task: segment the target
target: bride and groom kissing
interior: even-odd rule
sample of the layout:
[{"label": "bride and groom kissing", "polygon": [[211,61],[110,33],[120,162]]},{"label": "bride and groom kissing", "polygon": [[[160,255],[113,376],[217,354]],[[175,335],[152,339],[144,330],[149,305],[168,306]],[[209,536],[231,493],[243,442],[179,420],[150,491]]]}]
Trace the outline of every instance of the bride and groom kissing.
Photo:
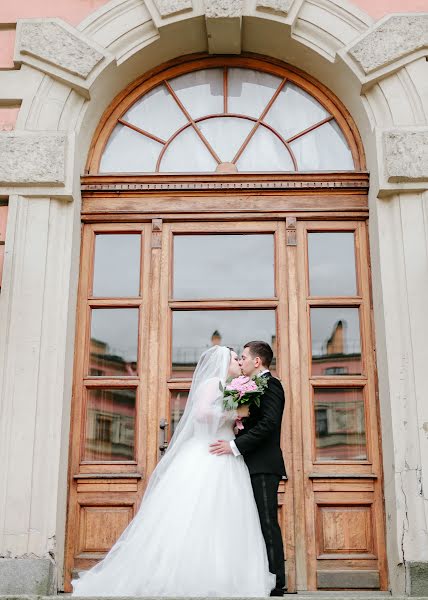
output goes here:
[{"label": "bride and groom kissing", "polygon": [[[286,476],[280,444],[281,425],[285,399],[282,384],[268,371],[273,357],[271,346],[261,340],[246,343],[240,359],[233,350],[223,346],[213,346],[202,354],[194,373],[186,407],[167,450],[150,477],[143,499],[137,513],[103,560],[73,581],[73,596],[256,597],[284,595],[285,582],[283,544],[277,516],[277,493],[280,480]],[[228,382],[243,375],[251,382],[261,382],[257,399],[250,406],[227,401]]]}]

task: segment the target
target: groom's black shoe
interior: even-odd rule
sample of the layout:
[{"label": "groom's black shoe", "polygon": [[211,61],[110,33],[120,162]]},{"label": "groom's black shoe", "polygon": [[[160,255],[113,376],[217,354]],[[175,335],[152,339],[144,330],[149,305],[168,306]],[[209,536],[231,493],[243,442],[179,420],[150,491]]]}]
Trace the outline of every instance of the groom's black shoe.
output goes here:
[{"label": "groom's black shoe", "polygon": [[270,593],[271,598],[273,596],[277,597],[278,596],[284,596],[284,589],[282,588],[274,588]]}]

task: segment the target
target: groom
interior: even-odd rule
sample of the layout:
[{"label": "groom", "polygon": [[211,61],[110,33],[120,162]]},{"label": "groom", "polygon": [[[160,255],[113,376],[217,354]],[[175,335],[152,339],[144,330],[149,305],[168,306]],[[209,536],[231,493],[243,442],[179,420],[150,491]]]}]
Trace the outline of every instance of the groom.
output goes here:
[{"label": "groom", "polygon": [[211,445],[211,453],[219,455],[226,454],[242,455],[250,472],[252,486],[260,519],[262,531],[266,545],[270,571],[276,575],[276,586],[271,592],[270,596],[283,596],[285,584],[284,555],[282,536],[278,521],[278,512],[277,495],[279,482],[286,474],[280,443],[281,424],[285,401],[283,388],[279,380],[272,376],[269,370],[273,357],[272,348],[264,341],[252,341],[245,344],[240,363],[242,374],[252,378],[256,374],[268,377],[268,385],[261,399],[260,407],[252,405],[243,430],[239,431],[235,440],[231,442],[220,440]]}]

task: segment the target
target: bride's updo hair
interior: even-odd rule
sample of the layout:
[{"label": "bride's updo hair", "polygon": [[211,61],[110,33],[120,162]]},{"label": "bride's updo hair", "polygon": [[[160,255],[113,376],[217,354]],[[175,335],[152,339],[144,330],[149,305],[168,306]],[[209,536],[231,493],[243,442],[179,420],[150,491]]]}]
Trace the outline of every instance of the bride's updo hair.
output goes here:
[{"label": "bride's updo hair", "polygon": [[251,341],[245,344],[244,348],[248,348],[252,358],[260,357],[263,366],[269,368],[271,363],[273,359],[273,352],[271,346],[267,343],[263,341]]}]

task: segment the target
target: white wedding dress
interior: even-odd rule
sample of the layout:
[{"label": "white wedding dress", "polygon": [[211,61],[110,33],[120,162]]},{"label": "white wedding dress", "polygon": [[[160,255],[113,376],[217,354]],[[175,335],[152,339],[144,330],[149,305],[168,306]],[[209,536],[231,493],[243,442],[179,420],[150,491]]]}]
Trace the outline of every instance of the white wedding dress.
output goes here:
[{"label": "white wedding dress", "polygon": [[275,583],[275,577],[269,572],[266,550],[248,471],[242,456],[225,455],[217,456],[209,453],[209,444],[217,439],[232,440],[235,412],[223,412],[219,382],[224,383],[230,359],[229,349],[216,346],[204,353],[196,369],[186,409],[168,450],[153,473],[138,513],[105,558],[93,568],[72,582],[74,596],[124,596],[259,597],[268,596]]}]

